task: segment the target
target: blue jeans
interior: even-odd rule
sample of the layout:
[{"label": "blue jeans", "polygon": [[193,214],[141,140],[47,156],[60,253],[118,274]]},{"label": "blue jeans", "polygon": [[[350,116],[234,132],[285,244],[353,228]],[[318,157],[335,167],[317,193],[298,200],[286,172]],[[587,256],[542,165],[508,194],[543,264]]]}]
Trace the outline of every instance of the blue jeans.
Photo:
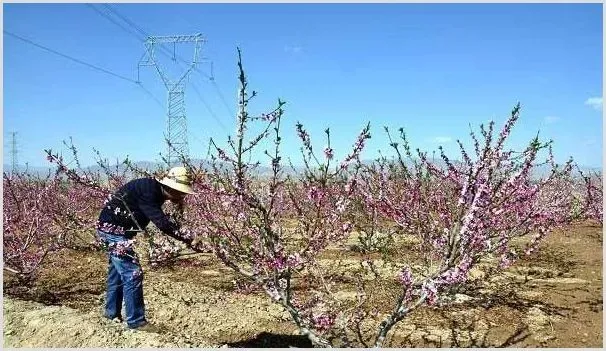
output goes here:
[{"label": "blue jeans", "polygon": [[106,233],[101,231],[97,231],[98,238],[108,247],[109,268],[108,266],[107,288],[105,312],[105,317],[112,319],[117,317],[121,317],[122,302],[124,301],[126,313],[126,319],[127,325],[131,328],[135,328],[140,326],[146,324],[143,294],[143,276],[141,266],[134,250],[129,244],[128,239],[123,236]]}]

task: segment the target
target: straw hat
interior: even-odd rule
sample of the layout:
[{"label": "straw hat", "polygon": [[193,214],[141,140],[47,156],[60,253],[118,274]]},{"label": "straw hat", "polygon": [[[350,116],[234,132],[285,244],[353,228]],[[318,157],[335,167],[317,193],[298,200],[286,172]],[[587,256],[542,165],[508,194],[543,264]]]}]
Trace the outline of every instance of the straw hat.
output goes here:
[{"label": "straw hat", "polygon": [[188,172],[186,168],[181,166],[171,168],[166,176],[162,179],[158,181],[162,184],[178,191],[188,194],[194,194],[192,187],[192,182]]}]

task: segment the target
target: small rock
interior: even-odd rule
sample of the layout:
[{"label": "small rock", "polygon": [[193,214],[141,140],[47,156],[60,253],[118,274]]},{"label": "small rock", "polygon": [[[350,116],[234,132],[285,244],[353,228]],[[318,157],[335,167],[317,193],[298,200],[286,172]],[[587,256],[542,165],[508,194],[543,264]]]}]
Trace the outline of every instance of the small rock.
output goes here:
[{"label": "small rock", "polygon": [[556,338],[556,337],[552,335],[550,335],[545,337],[541,340],[539,341],[545,342],[553,340],[557,339]]},{"label": "small rock", "polygon": [[463,303],[472,300],[473,298],[467,295],[463,294],[455,294],[454,299],[455,302],[458,303]]},{"label": "small rock", "polygon": [[477,279],[481,279],[485,278],[486,274],[486,273],[476,268],[474,268],[469,271],[469,275],[472,279],[473,280]]}]

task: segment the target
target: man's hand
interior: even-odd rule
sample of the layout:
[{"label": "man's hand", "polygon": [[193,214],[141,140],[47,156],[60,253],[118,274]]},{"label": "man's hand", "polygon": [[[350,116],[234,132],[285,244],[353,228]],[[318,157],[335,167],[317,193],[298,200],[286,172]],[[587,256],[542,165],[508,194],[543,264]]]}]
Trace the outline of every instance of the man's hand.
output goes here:
[{"label": "man's hand", "polygon": [[183,241],[190,242],[195,236],[189,229],[185,228],[181,228],[175,232],[174,235],[175,238],[180,239]]},{"label": "man's hand", "polygon": [[199,245],[202,244],[202,240],[201,236],[196,235],[192,241],[190,245],[195,249],[198,248]]},{"label": "man's hand", "polygon": [[180,228],[175,234],[185,242],[189,244],[193,249],[198,250],[196,249],[201,249],[203,244],[203,240],[202,236],[196,234],[192,231],[187,228]]}]

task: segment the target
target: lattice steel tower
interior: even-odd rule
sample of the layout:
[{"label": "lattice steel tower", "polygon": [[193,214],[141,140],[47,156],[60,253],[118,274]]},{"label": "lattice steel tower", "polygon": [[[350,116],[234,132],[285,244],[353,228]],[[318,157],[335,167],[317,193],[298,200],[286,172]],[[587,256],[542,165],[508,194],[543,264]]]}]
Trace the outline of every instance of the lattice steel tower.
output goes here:
[{"label": "lattice steel tower", "polygon": [[18,163],[17,158],[18,153],[16,136],[17,132],[11,132],[11,174],[13,174],[16,172]]},{"label": "lattice steel tower", "polygon": [[[187,79],[189,75],[198,63],[200,49],[202,44],[207,40],[200,34],[193,35],[163,36],[149,36],[145,42],[146,52],[139,63],[139,67],[144,66],[153,66],[156,70],[168,91],[167,104],[167,133],[166,137],[172,146],[168,146],[168,162],[171,167],[179,161],[178,155],[183,155],[189,159],[189,153],[187,127],[185,104],[185,87]],[[175,79],[171,80],[159,65],[156,58],[157,49],[162,49],[166,52],[166,48],[160,45],[172,44],[173,50],[173,61],[176,61],[176,44],[194,43],[194,54],[192,63],[185,69],[187,70]]]}]

